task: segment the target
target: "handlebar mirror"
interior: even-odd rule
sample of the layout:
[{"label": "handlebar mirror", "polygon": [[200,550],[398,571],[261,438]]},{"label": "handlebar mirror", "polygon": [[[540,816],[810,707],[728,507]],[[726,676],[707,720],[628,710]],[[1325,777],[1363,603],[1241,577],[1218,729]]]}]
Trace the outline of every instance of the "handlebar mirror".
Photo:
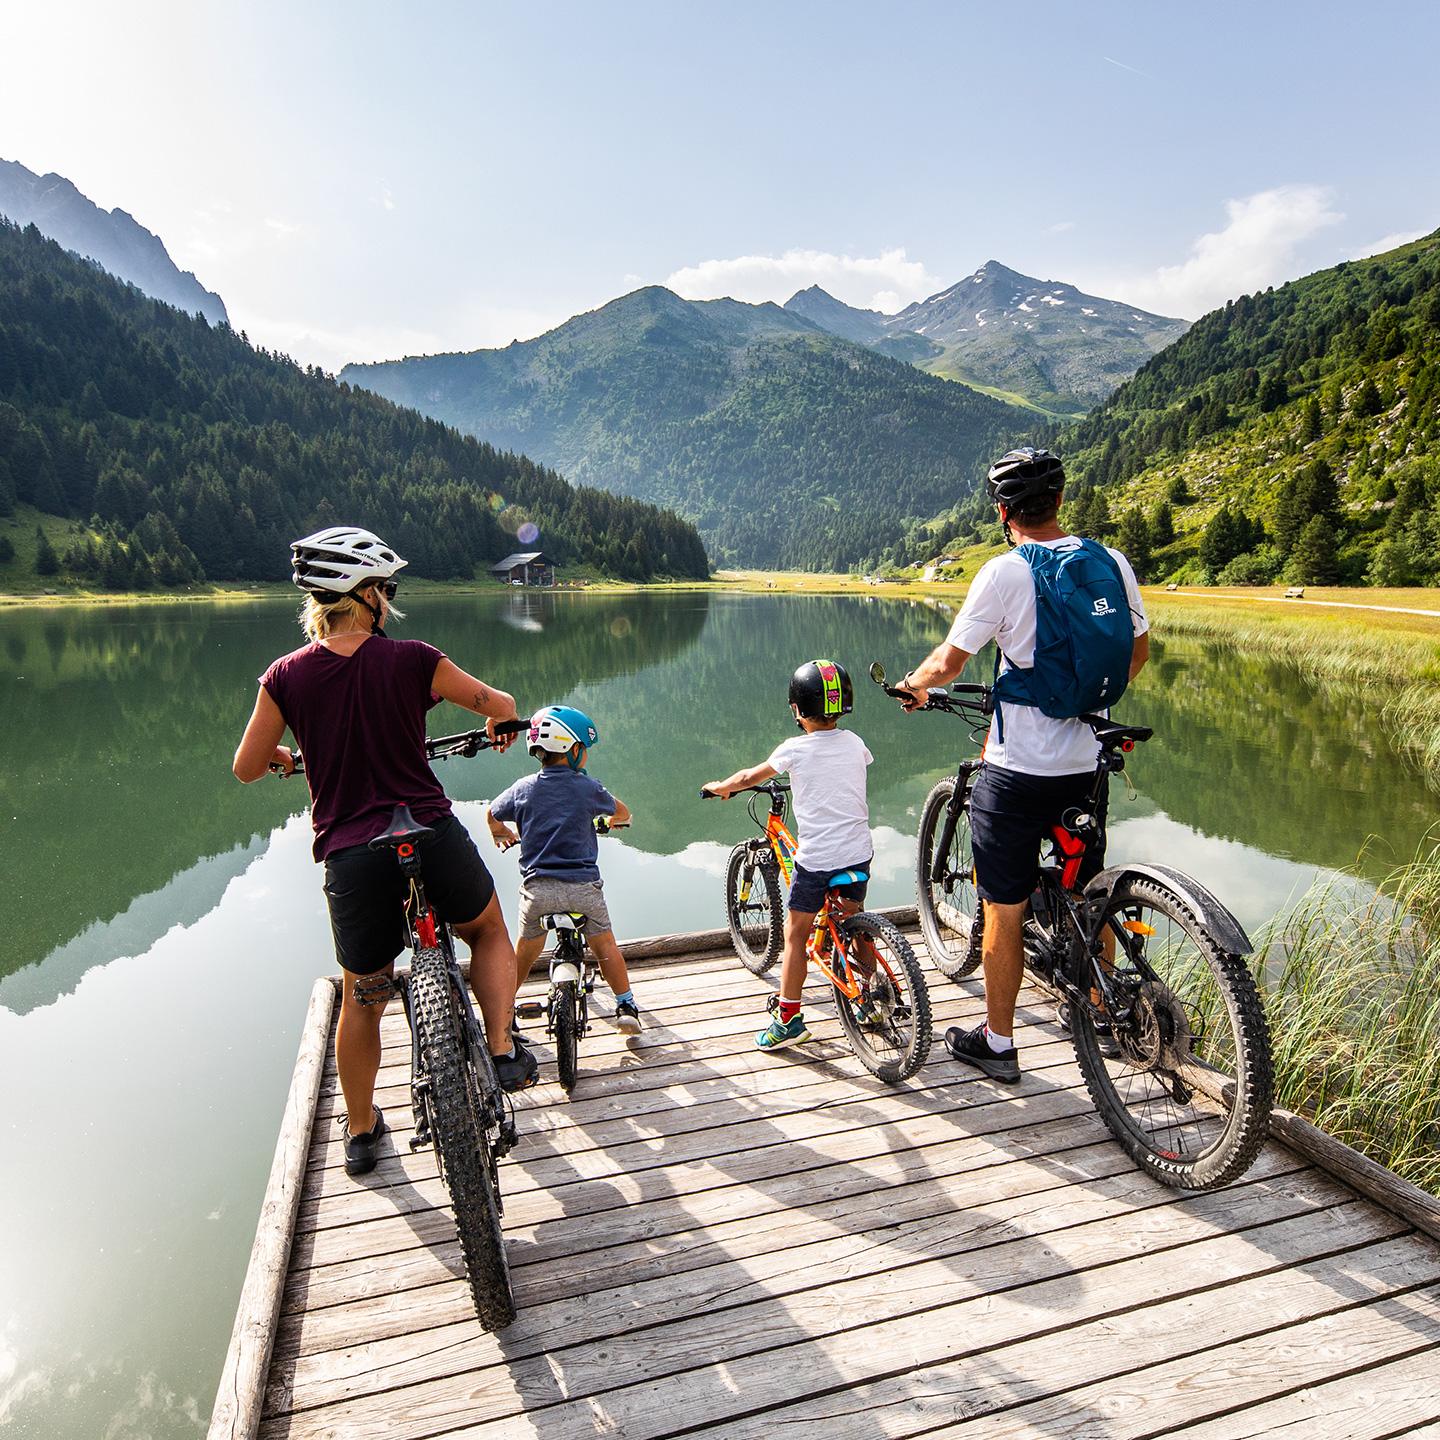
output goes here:
[{"label": "handlebar mirror", "polygon": [[880,686],[884,686],[886,682],[886,672],[882,663],[878,661],[873,661],[869,668],[869,675],[873,682]]}]

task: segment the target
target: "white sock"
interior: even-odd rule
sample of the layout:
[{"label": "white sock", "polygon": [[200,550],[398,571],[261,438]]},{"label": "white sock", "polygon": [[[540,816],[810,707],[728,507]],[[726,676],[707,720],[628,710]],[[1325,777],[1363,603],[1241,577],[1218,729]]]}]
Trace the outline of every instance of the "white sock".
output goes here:
[{"label": "white sock", "polygon": [[985,1036],[991,1052],[995,1054],[1001,1054],[1014,1048],[1013,1037],[1009,1036],[1003,1036],[992,1030],[987,1024],[985,1028]]}]

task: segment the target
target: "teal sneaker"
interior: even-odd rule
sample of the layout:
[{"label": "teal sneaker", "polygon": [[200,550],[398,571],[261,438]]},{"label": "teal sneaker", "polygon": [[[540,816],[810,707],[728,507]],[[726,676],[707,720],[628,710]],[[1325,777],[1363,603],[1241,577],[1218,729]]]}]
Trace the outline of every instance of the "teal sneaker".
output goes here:
[{"label": "teal sneaker", "polygon": [[798,1014],[787,1023],[782,1023],[777,1015],[773,1016],[767,1028],[757,1034],[755,1040],[756,1047],[762,1051],[773,1052],[782,1050],[811,1039],[811,1035],[806,1026],[802,1014]]}]

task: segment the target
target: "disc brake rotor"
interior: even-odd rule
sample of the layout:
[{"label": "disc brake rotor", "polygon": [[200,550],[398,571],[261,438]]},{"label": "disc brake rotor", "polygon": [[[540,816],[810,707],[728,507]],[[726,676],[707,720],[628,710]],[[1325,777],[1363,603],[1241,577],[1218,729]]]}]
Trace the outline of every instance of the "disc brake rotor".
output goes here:
[{"label": "disc brake rotor", "polygon": [[1117,1027],[1116,1038],[1128,1060],[1140,1068],[1161,1074],[1175,1081],[1191,1062],[1193,1055],[1193,1034],[1185,1008],[1176,994],[1160,980],[1142,981],[1134,993],[1132,1023],[1123,1027]]}]

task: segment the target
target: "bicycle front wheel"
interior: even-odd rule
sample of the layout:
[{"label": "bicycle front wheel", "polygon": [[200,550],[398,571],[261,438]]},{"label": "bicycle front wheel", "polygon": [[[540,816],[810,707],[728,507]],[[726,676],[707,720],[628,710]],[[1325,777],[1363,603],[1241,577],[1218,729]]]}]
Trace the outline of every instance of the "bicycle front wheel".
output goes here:
[{"label": "bicycle front wheel", "polygon": [[[975,972],[982,958],[978,899],[975,886],[968,804],[960,810],[952,830],[946,823],[957,782],[953,776],[938,781],[925,801],[919,829],[917,876],[917,905],[921,931],[932,959],[942,974],[955,982]],[[934,878],[937,857],[940,863],[940,879]]]},{"label": "bicycle front wheel", "polygon": [[[1239,1177],[1252,1163],[1266,1139],[1273,1092],[1273,1072],[1268,1029],[1256,987],[1243,958],[1226,953],[1182,899],[1161,882],[1133,875],[1116,886],[1104,912],[1102,933],[1115,939],[1115,959],[1111,977],[1118,1003],[1105,1055],[1088,1006],[1071,1003],[1071,1030],[1079,1065],[1091,1097],[1107,1126],[1140,1167],[1168,1185],[1197,1190],[1217,1189]],[[1083,992],[1093,981],[1088,970],[1071,976]]]},{"label": "bicycle front wheel", "polygon": [[757,852],[751,845],[743,843],[733,848],[728,861],[726,877],[726,917],[736,955],[753,974],[763,975],[774,965],[783,947],[784,913],[777,865],[772,856]]},{"label": "bicycle front wheel", "polygon": [[576,1083],[578,1068],[578,1042],[576,1022],[576,984],[571,981],[564,981],[554,985],[551,999],[558,1079],[561,1086],[568,1094]]},{"label": "bicycle front wheel", "polygon": [[[836,985],[834,991],[839,1019],[855,1055],[868,1070],[890,1084],[910,1078],[926,1062],[931,1042],[931,1015],[928,989],[919,963],[908,941],[890,921],[871,912],[859,912],[847,918],[840,930],[847,949],[850,975],[861,982],[859,995],[853,999]],[[839,955],[832,957],[837,974],[843,962]]]},{"label": "bicycle front wheel", "polygon": [[500,1096],[496,1082],[485,1088],[467,1048],[464,1023],[456,1006],[470,1002],[453,988],[445,955],[438,947],[416,951],[410,973],[411,1016],[418,1034],[421,1065],[430,1084],[426,1101],[441,1172],[451,1198],[474,1306],[481,1325],[492,1332],[508,1325],[516,1315],[500,1216],[500,1200],[493,1145],[498,1137]]}]

